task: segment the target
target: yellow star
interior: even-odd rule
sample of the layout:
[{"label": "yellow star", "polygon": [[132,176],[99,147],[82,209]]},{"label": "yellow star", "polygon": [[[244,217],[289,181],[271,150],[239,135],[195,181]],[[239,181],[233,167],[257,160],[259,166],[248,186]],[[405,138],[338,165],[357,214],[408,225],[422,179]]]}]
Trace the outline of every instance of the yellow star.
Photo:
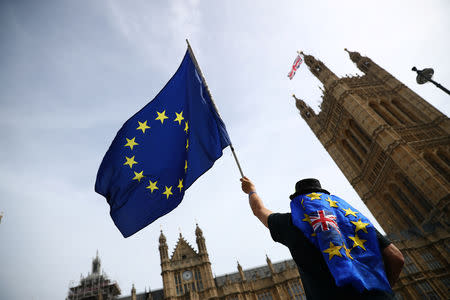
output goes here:
[{"label": "yellow star", "polygon": [[337,207],[339,206],[335,204],[339,201],[334,201],[330,199],[330,197],[328,197],[328,199],[325,200],[328,202],[329,202],[330,207]]},{"label": "yellow star", "polygon": [[365,250],[366,252],[366,250],[363,244],[365,244],[363,243],[367,241],[366,240],[360,239],[357,235],[356,233],[355,236],[356,237],[349,236],[349,240],[350,239],[354,241],[353,248],[358,247],[358,246]]},{"label": "yellow star", "polygon": [[353,217],[357,217],[356,215],[358,212],[350,210],[352,209],[350,208],[346,209],[341,209],[346,212],[345,216],[350,215],[348,214],[355,216]]},{"label": "yellow star", "polygon": [[150,128],[151,127],[147,126],[147,120],[144,122],[143,123],[138,121],[139,125],[140,126],[136,129],[138,130],[142,130],[143,133],[145,133],[145,130]]},{"label": "yellow star", "polygon": [[344,243],[344,247],[345,251],[347,257],[353,260],[353,258],[350,254],[351,249],[348,249]]},{"label": "yellow star", "polygon": [[361,221],[361,220],[360,218],[357,222],[351,221],[351,223],[352,223],[356,226],[355,231],[356,234],[359,230],[363,230],[366,233],[368,233],[366,227],[367,226],[371,224],[369,223],[365,223]]},{"label": "yellow star", "polygon": [[312,193],[307,195],[305,195],[311,199],[309,200],[319,199],[320,201],[321,197],[320,199],[320,194],[316,193]]},{"label": "yellow star", "polygon": [[132,139],[130,139],[126,138],[127,142],[124,146],[124,147],[128,147],[126,146],[130,147],[131,150],[133,150],[133,148],[135,145],[139,145],[139,144],[135,142],[135,137]]},{"label": "yellow star", "polygon": [[131,169],[134,163],[135,164],[139,163],[134,160],[135,156],[130,157],[132,158],[124,157],[126,158],[126,162],[122,165],[129,165],[130,167]]},{"label": "yellow star", "polygon": [[172,186],[169,187],[169,189],[166,185],[165,188],[165,192],[162,193],[165,194],[167,196],[167,200],[171,194],[172,195],[173,195],[172,190],[171,192]]},{"label": "yellow star", "polygon": [[187,160],[185,160],[185,168],[184,166],[185,172],[187,172],[187,168],[188,168],[187,164]]},{"label": "yellow star", "polygon": [[179,185],[177,186],[180,190],[180,193],[183,187],[183,179],[180,179],[179,181]]},{"label": "yellow star", "polygon": [[179,122],[179,125],[181,125],[181,121],[184,120],[184,117],[182,116],[183,112],[182,110],[179,114],[175,112],[176,116],[176,118],[177,119],[173,120]]},{"label": "yellow star", "polygon": [[327,249],[322,252],[330,254],[329,255],[329,260],[330,260],[336,255],[340,257],[342,257],[342,253],[341,255],[340,250],[343,246],[336,245],[336,247],[331,241],[330,244],[330,248]]},{"label": "yellow star", "polygon": [[188,123],[188,121],[185,122],[185,127],[184,131],[187,133],[189,128]]},{"label": "yellow star", "polygon": [[146,189],[150,189],[152,194],[155,189],[159,189],[156,184],[157,184],[157,181],[153,182],[150,179],[149,182],[149,186],[146,187]]},{"label": "yellow star", "polygon": [[143,171],[142,171],[139,173],[134,171],[135,177],[134,176],[133,180],[138,180],[140,183],[140,180],[144,177],[146,176],[143,175]]},{"label": "yellow star", "polygon": [[187,150],[189,146],[189,139],[187,139],[186,148]]},{"label": "yellow star", "polygon": [[165,109],[162,113],[158,112],[157,111],[158,117],[154,120],[160,120],[163,125],[164,120],[169,118],[165,115],[166,110],[165,112]]},{"label": "yellow star", "polygon": [[311,223],[311,221],[309,217],[309,215],[305,214],[304,213],[305,218],[301,220],[309,223]]}]

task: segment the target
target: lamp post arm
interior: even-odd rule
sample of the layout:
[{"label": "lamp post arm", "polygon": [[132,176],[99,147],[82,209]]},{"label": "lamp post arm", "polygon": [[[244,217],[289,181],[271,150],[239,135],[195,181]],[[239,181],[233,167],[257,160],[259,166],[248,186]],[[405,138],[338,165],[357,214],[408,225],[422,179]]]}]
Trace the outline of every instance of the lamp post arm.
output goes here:
[{"label": "lamp post arm", "polygon": [[431,79],[427,80],[431,82],[435,85],[435,86],[439,88],[445,92],[450,95],[450,91],[446,88],[440,84]]}]

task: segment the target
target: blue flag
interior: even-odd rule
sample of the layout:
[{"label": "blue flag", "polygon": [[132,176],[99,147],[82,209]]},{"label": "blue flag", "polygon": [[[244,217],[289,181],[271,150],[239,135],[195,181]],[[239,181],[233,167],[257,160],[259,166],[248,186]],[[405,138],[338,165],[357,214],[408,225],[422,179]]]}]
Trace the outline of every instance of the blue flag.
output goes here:
[{"label": "blue flag", "polygon": [[124,237],[130,236],[172,210],[180,204],[187,189],[222,156],[222,150],[231,143],[224,124],[213,105],[209,92],[188,50],[180,66],[175,74],[155,98],[127,121],[118,132],[104,157],[99,169],[94,190],[105,197],[110,207],[110,214],[114,222]]},{"label": "blue flag", "polygon": [[292,219],[295,226],[302,230],[305,235],[322,253],[337,286],[353,285],[360,293],[365,289],[370,290],[380,290],[391,292],[391,288],[387,279],[375,229],[368,219],[342,199],[334,195],[318,193],[297,196],[291,202]]}]

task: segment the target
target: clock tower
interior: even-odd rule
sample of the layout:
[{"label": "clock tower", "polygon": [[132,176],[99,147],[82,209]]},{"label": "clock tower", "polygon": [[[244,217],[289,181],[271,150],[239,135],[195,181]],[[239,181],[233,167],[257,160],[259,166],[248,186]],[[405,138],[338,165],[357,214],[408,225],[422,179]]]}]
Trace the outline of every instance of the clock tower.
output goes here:
[{"label": "clock tower", "polygon": [[195,232],[198,251],[194,250],[192,246],[184,239],[181,233],[171,257],[168,254],[168,248],[165,236],[161,230],[159,241],[159,246],[164,292],[164,299],[170,300],[181,299],[212,299],[217,298],[217,289],[214,280],[202,230],[201,230],[197,223]]}]

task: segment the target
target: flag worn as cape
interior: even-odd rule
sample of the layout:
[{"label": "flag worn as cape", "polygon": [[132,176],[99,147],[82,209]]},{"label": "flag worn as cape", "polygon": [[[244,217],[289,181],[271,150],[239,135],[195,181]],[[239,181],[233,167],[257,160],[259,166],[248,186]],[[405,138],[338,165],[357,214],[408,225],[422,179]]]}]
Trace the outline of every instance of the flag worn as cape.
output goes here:
[{"label": "flag worn as cape", "polygon": [[222,154],[222,150],[231,143],[224,124],[214,107],[205,83],[196,68],[195,61],[188,49],[177,71],[155,98],[127,121],[118,132],[104,157],[99,169],[94,190],[105,197],[110,207],[110,214],[115,224],[125,238],[130,236],[178,206],[182,200],[185,192],[197,178],[207,171]]},{"label": "flag worn as cape", "polygon": [[375,229],[369,220],[345,201],[337,196],[320,193],[311,193],[306,195],[299,195],[291,201],[291,210],[293,222],[305,235],[322,253],[337,286],[344,286],[350,284],[360,292],[364,290],[380,290],[391,292],[391,288],[387,279]]}]

